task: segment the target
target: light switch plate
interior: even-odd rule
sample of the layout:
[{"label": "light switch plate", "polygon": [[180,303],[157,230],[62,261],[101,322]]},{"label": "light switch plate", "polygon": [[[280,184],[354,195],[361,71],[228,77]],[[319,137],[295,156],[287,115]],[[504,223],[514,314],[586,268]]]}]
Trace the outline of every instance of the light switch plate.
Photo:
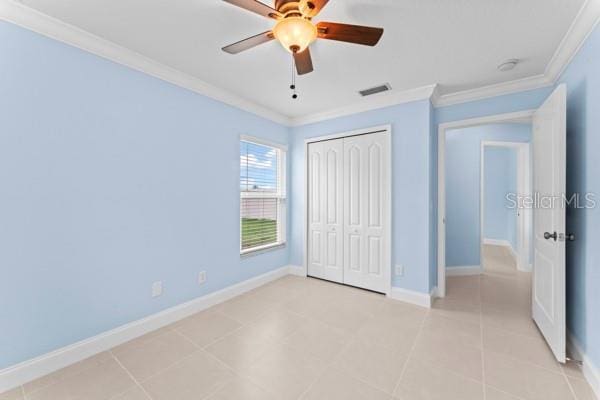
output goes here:
[{"label": "light switch plate", "polygon": [[206,281],[206,271],[200,271],[198,275],[198,283],[199,285],[203,285]]}]

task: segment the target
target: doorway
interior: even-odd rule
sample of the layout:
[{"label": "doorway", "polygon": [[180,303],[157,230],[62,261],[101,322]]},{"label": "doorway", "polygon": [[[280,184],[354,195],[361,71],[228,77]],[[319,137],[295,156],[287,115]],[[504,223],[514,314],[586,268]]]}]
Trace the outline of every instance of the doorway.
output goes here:
[{"label": "doorway", "polygon": [[[531,183],[531,155],[530,142],[488,141],[483,140],[481,144],[480,161],[480,234],[481,257],[483,261],[487,246],[488,252],[494,252],[494,248],[489,246],[501,247],[513,259],[516,271],[531,272],[532,268],[531,236],[532,232],[532,220],[531,209],[522,206],[519,200],[531,196],[532,192]],[[484,271],[487,266],[482,261],[482,267]],[[532,126],[527,124],[528,130]]]},{"label": "doorway", "polygon": [[454,129],[478,126],[487,124],[513,122],[527,122],[532,124],[532,198],[527,201],[533,216],[532,238],[533,270],[530,287],[531,293],[531,317],[558,361],[564,363],[566,359],[566,293],[565,270],[565,241],[572,240],[573,236],[565,232],[567,203],[566,198],[566,114],[567,92],[566,85],[562,84],[557,86],[553,92],[538,109],[440,124],[438,134],[438,297],[446,297],[446,226],[448,214],[446,207],[446,139],[448,132]]},{"label": "doorway", "polygon": [[387,126],[323,137],[312,138],[306,141],[306,231],[305,266],[308,276],[322,279],[383,293],[389,294],[391,283],[391,129]]},{"label": "doorway", "polygon": [[[463,173],[447,174],[447,162],[453,162],[447,153],[447,139],[461,134],[460,130],[484,126],[508,124],[531,124],[535,110],[529,110],[520,112],[479,118],[453,122],[440,125],[438,133],[438,288],[437,293],[439,297],[445,297],[446,291],[447,259],[453,257],[452,252],[448,253],[448,243],[455,239],[461,239],[465,234],[465,229],[470,230],[469,235],[476,239],[468,241],[470,249],[460,249],[461,254],[468,253],[472,257],[464,262],[456,262],[458,268],[454,271],[456,275],[469,275],[481,273],[481,253],[483,241],[481,237],[482,225],[481,207],[479,205],[482,196],[480,191],[482,176],[480,170],[481,154],[485,139],[479,140],[475,139],[476,150],[469,152],[476,159],[472,161],[473,167],[468,169],[461,165]],[[447,176],[457,176],[462,180],[467,173],[473,174],[470,181],[476,181],[479,187],[475,188],[476,195],[468,197],[474,202],[470,208],[470,220],[467,225],[461,226],[461,231],[454,233],[446,233],[447,218],[454,218],[456,213],[448,212],[447,207],[452,198],[447,196],[452,194],[446,190],[447,182]],[[461,181],[449,182],[450,185],[462,185]],[[462,202],[464,198],[460,198],[455,201]],[[465,241],[460,240],[461,245],[465,245]],[[461,156],[458,161],[464,161]],[[500,141],[496,137],[495,141]]]}]

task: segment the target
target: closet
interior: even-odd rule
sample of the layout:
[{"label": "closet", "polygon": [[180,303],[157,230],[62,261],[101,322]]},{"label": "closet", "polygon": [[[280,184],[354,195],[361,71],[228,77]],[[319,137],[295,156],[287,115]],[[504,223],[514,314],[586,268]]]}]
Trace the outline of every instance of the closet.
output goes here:
[{"label": "closet", "polygon": [[390,283],[390,188],[391,184],[390,167],[390,134],[388,130],[371,133],[313,142],[307,144],[308,175],[307,212],[307,271],[310,276],[384,293],[388,290]]}]

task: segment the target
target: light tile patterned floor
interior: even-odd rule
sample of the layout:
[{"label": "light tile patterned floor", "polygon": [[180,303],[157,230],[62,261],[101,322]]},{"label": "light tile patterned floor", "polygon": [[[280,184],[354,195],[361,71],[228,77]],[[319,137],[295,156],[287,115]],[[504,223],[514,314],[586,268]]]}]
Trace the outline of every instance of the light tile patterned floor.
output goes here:
[{"label": "light tile patterned floor", "polygon": [[448,296],[429,310],[386,299],[376,294],[312,279],[286,277],[254,291],[43,378],[0,396],[0,400],[255,400],[315,399],[372,400],[432,400],[436,399],[539,400],[594,399],[593,394],[576,366],[561,367],[554,359],[530,318],[530,275],[517,272],[504,248],[486,247],[485,252],[485,275],[447,279]]}]

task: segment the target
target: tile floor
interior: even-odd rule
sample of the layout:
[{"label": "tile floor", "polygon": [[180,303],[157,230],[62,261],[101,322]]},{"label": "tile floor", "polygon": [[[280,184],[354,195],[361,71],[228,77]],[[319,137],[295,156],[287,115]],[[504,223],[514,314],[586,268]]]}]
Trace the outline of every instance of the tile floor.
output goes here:
[{"label": "tile floor", "polygon": [[11,391],[0,395],[0,400],[251,400],[256,399],[431,400],[436,399],[537,400],[594,399],[593,394],[576,365],[563,366],[556,363],[530,318],[529,275],[517,272],[504,249],[491,246],[485,249],[485,275],[447,279],[448,296],[428,310],[388,299],[376,294],[312,279],[286,277],[254,291]]}]

